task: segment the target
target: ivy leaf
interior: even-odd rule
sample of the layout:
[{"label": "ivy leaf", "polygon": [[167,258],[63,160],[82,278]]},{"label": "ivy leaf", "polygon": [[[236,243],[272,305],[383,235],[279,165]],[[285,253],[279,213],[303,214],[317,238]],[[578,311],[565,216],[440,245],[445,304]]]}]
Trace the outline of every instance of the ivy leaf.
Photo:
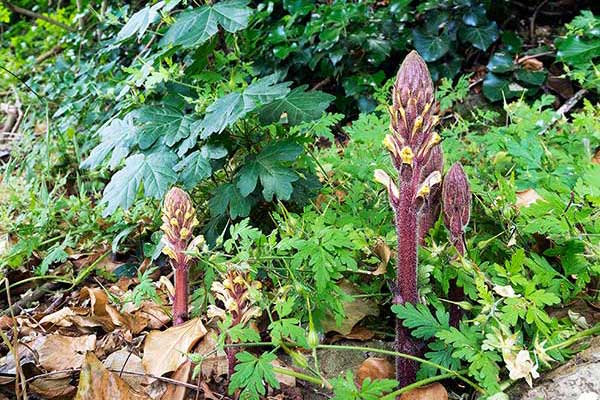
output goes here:
[{"label": "ivy leaf", "polygon": [[212,173],[211,160],[223,158],[228,154],[226,148],[209,145],[205,145],[199,150],[194,151],[181,161],[173,168],[180,173],[180,178],[186,189],[191,189],[197,185],[200,181],[209,177]]},{"label": "ivy leaf", "polygon": [[273,367],[271,363],[277,358],[274,354],[266,352],[257,357],[247,351],[236,354],[236,357],[239,362],[235,367],[235,371],[231,378],[228,391],[231,396],[237,389],[243,389],[239,398],[248,399],[258,399],[266,394],[266,386],[268,385],[273,388],[278,389],[280,385],[273,371]]},{"label": "ivy leaf", "polygon": [[113,119],[109,124],[102,127],[98,133],[101,139],[100,143],[93,149],[87,159],[81,163],[81,168],[92,168],[97,166],[104,161],[109,154],[112,153],[109,163],[109,168],[114,169],[120,163],[122,159],[128,155],[131,148],[134,145],[136,137],[136,129],[131,119],[127,117],[123,119]]},{"label": "ivy leaf", "polygon": [[229,183],[220,186],[216,189],[212,198],[208,201],[212,216],[224,215],[229,209],[229,214],[232,219],[235,219],[239,217],[247,217],[253,204],[253,201],[250,197],[242,196],[238,188],[233,184]]},{"label": "ivy leaf", "polygon": [[432,62],[438,60],[448,52],[450,47],[450,38],[447,32],[443,32],[438,35],[432,34],[422,29],[414,29],[412,32],[413,42],[416,49],[426,62]]},{"label": "ivy leaf", "polygon": [[107,205],[102,215],[107,216],[114,212],[119,206],[125,209],[129,208],[133,203],[140,187],[143,186],[145,197],[162,198],[169,187],[176,182],[177,176],[173,169],[178,157],[172,151],[165,149],[161,149],[149,154],[136,154],[131,156],[126,159],[124,168],[114,174],[111,180],[104,189],[103,196],[101,203]]},{"label": "ivy leaf", "polygon": [[178,108],[162,104],[157,106],[149,106],[138,109],[133,112],[134,118],[141,124],[138,128],[139,134],[138,144],[142,150],[150,148],[156,142],[159,137],[163,136],[163,143],[170,147],[179,141],[189,136],[192,121],[192,117],[184,115]]},{"label": "ivy leaf", "polygon": [[414,305],[410,303],[392,305],[392,311],[396,314],[399,319],[403,320],[403,325],[411,329],[412,335],[418,338],[429,339],[435,336],[438,331],[449,328],[449,314],[441,308],[437,308],[435,317],[426,305],[420,304]]},{"label": "ivy leaf", "polygon": [[326,109],[335,97],[326,93],[319,91],[306,92],[307,85],[303,85],[294,89],[281,99],[272,102],[262,107],[260,111],[260,118],[263,123],[273,123],[281,120],[283,115],[287,114],[287,122],[291,125],[296,125],[302,122],[313,120],[320,118]]},{"label": "ivy leaf", "polygon": [[502,73],[512,71],[514,67],[513,57],[509,54],[502,52],[495,52],[490,59],[486,67],[490,71],[494,73]]},{"label": "ivy leaf", "polygon": [[459,34],[462,40],[469,42],[476,48],[485,51],[499,38],[499,31],[495,21],[491,21],[488,25],[482,26],[464,26],[459,29]]},{"label": "ivy leaf", "polygon": [[187,48],[201,45],[218,32],[219,25],[228,32],[233,33],[248,26],[249,17],[253,10],[247,6],[248,1],[244,0],[226,0],[214,4],[201,7],[185,13],[181,15],[165,34],[160,43],[163,48],[169,45],[180,46]]},{"label": "ivy leaf", "polygon": [[295,160],[302,151],[302,147],[295,143],[291,142],[277,142],[266,147],[258,154],[254,160],[247,161],[245,165],[240,169],[237,186],[242,196],[246,197],[255,190],[259,178],[263,188],[262,194],[266,201],[272,201],[274,194],[281,200],[289,200],[293,191],[292,183],[299,179],[297,173],[282,164],[282,162]]}]

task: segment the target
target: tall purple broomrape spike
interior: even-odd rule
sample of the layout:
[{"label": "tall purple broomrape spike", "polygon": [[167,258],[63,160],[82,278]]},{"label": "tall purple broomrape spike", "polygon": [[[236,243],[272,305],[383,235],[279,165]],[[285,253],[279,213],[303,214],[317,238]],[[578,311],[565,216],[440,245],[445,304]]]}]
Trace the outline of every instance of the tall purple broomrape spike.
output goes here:
[{"label": "tall purple broomrape spike", "polygon": [[[417,248],[423,234],[419,232],[419,226],[427,226],[433,219],[439,203],[432,195],[438,191],[441,180],[442,155],[439,148],[440,136],[432,130],[438,120],[435,111],[434,87],[427,66],[421,57],[414,50],[404,60],[397,75],[392,94],[393,98],[393,105],[389,107],[391,122],[390,126],[391,134],[386,136],[384,144],[390,153],[393,165],[398,174],[397,183],[382,170],[375,171],[375,179],[387,186],[391,206],[394,210],[398,244],[397,267],[397,277],[394,293],[394,304],[417,303]],[[397,320],[396,329],[396,347],[398,351],[417,356],[420,347],[412,340],[408,331]],[[397,378],[402,387],[414,382],[416,378],[417,364],[413,361],[398,357],[396,361]]]},{"label": "tall purple broomrape spike", "polygon": [[196,245],[196,240],[193,240],[193,230],[198,224],[194,207],[191,199],[187,193],[177,187],[173,187],[165,196],[162,213],[162,219],[163,223],[161,227],[164,233],[162,240],[164,244],[163,251],[170,259],[171,264],[175,271],[175,294],[173,304],[173,321],[174,325],[179,325],[186,321],[188,317],[188,270],[192,259],[185,253]]}]

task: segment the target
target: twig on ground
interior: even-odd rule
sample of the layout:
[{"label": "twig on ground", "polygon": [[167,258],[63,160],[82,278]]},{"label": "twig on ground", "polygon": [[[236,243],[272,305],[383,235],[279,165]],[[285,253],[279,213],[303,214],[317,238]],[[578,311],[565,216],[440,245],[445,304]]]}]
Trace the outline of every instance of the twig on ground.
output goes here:
[{"label": "twig on ground", "polygon": [[54,56],[59,54],[63,52],[64,51],[64,47],[60,44],[55,46],[51,49],[42,54],[36,58],[35,63],[35,64],[39,64]]},{"label": "twig on ground", "polygon": [[31,293],[25,296],[15,303],[9,306],[9,308],[0,312],[0,317],[8,314],[17,313],[26,308],[29,304],[42,298],[46,293],[55,291],[59,288],[59,284],[55,282],[49,282],[44,284],[36,289]]},{"label": "twig on ground", "polygon": [[535,33],[535,22],[537,15],[542,7],[550,0],[543,0],[543,1],[539,3],[539,4],[535,9],[530,20],[530,37],[531,43],[535,43],[535,38],[536,40]]},{"label": "twig on ground", "polygon": [[581,89],[577,92],[570,98],[556,111],[555,115],[550,122],[545,128],[540,131],[539,135],[545,134],[552,126],[572,109],[581,99],[588,91],[585,89]]}]

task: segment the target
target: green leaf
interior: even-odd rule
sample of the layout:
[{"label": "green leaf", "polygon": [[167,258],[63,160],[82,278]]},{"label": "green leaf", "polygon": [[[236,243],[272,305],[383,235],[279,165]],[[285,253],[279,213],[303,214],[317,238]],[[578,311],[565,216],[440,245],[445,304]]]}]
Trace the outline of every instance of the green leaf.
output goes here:
[{"label": "green leaf", "polygon": [[345,376],[334,378],[330,381],[333,387],[334,396],[331,400],[378,400],[386,393],[390,392],[396,388],[398,384],[397,381],[389,379],[381,379],[373,380],[369,377],[364,380],[360,388],[356,385],[354,376],[351,371],[348,371]]},{"label": "green leaf", "polygon": [[488,25],[482,26],[462,26],[459,30],[459,35],[463,41],[469,42],[476,48],[485,51],[498,39],[499,33],[497,25],[495,21],[491,21]]},{"label": "green leaf", "polygon": [[512,71],[514,67],[513,57],[509,54],[502,52],[497,52],[492,55],[486,67],[490,71],[494,73],[502,73]]},{"label": "green leaf", "polygon": [[247,27],[252,10],[247,5],[248,1],[244,0],[225,0],[212,5],[204,6],[182,14],[169,29],[159,43],[163,48],[169,45],[180,46],[187,48],[201,45],[218,32],[219,25],[225,30],[231,33],[236,32]]},{"label": "green leaf", "polygon": [[251,208],[253,204],[253,200],[249,197],[242,196],[238,188],[233,184],[229,183],[229,184],[220,185],[215,191],[212,198],[209,200],[209,204],[211,215],[216,216],[225,214],[229,209],[229,214],[232,219],[248,216]]},{"label": "green leaf", "polygon": [[102,127],[98,133],[101,141],[91,152],[87,159],[81,163],[81,168],[92,168],[97,166],[104,161],[109,154],[112,153],[109,163],[109,168],[114,169],[120,163],[122,159],[128,155],[131,148],[135,143],[136,137],[136,129],[132,122],[131,118],[113,119],[109,124]]},{"label": "green leaf", "polygon": [[265,147],[254,159],[246,162],[239,172],[237,185],[242,196],[246,197],[255,190],[259,178],[263,188],[262,192],[263,196],[266,201],[272,201],[273,195],[276,195],[279,200],[289,200],[293,191],[292,183],[299,179],[298,175],[295,171],[288,167],[283,165],[282,162],[295,160],[302,151],[302,147],[295,143],[291,142],[278,142]]},{"label": "green leaf", "polygon": [[427,306],[423,304],[414,305],[410,303],[398,304],[392,306],[392,310],[403,323],[404,326],[410,328],[412,335],[418,338],[427,339],[433,338],[438,331],[449,328],[449,314],[440,308],[437,308],[435,318]]},{"label": "green leaf", "polygon": [[114,174],[112,178],[105,188],[103,193],[103,197],[100,204],[107,204],[102,215],[107,216],[113,213],[119,206],[125,209],[129,208],[133,203],[140,188],[143,187],[145,196],[157,198],[162,198],[170,186],[176,182],[177,176],[173,169],[178,157],[171,151],[166,149],[162,149],[149,154],[136,154],[131,156],[126,159],[124,168]]},{"label": "green leaf", "polygon": [[212,174],[211,160],[223,158],[228,154],[226,148],[209,145],[205,145],[199,150],[194,151],[176,165],[174,169],[180,173],[180,179],[183,183],[186,189],[192,189],[202,180],[208,178]]},{"label": "green leaf", "polygon": [[530,71],[523,69],[519,69],[521,70],[516,71],[515,75],[518,80],[527,84],[535,86],[540,86],[546,81],[547,72],[542,70],[540,71]]},{"label": "green leaf", "polygon": [[267,385],[276,389],[280,387],[279,383],[273,371],[273,367],[271,363],[278,358],[273,354],[268,352],[262,353],[259,358],[248,352],[244,351],[235,356],[239,362],[235,367],[235,372],[231,377],[228,392],[231,396],[236,390],[241,389],[240,398],[245,399],[258,399],[266,394],[266,389]]},{"label": "green leaf", "polygon": [[218,99],[207,107],[205,117],[196,123],[191,128],[192,134],[183,142],[178,151],[178,155],[182,156],[191,148],[195,146],[198,138],[205,139],[216,133],[220,133],[228,127],[236,122],[247,114],[263,104],[267,104],[275,100],[281,99],[289,93],[290,82],[277,83],[277,75],[273,74],[258,80],[250,85],[242,92],[231,93]]},{"label": "green leaf", "polygon": [[583,63],[596,57],[600,56],[600,40],[587,41],[577,36],[570,36],[565,39],[557,39],[556,44],[558,49],[557,56],[558,60],[573,63]]},{"label": "green leaf", "polygon": [[509,89],[509,80],[503,79],[489,71],[483,83],[483,93],[489,100],[494,101],[498,101],[507,98],[514,97],[516,94]]},{"label": "green leaf", "polygon": [[271,323],[268,328],[270,332],[273,341],[277,344],[282,342],[284,338],[288,338],[302,347],[308,348],[308,346],[305,329],[300,326],[300,321],[296,318],[281,318]]},{"label": "green leaf", "polygon": [[286,119],[290,125],[295,125],[302,122],[314,120],[320,118],[326,109],[336,97],[320,91],[305,91],[307,85],[303,85],[294,89],[281,99],[273,101],[267,105],[263,106],[259,112],[260,118],[263,123],[271,123]]},{"label": "green leaf", "polygon": [[165,5],[165,1],[161,1],[150,7],[145,7],[135,13],[131,17],[118,33],[117,36],[117,42],[121,42],[131,37],[137,33],[138,39],[142,37],[150,25],[151,24],[158,20],[159,15],[158,11]]},{"label": "green leaf", "polygon": [[178,108],[162,104],[161,105],[147,106],[139,109],[133,112],[134,117],[139,124],[138,129],[139,134],[138,143],[142,150],[150,148],[156,142],[158,138],[163,137],[163,143],[170,147],[182,139],[186,138],[190,133],[190,127],[192,123],[192,118],[182,113]]},{"label": "green leaf", "polygon": [[450,47],[450,37],[445,31],[438,35],[427,32],[423,29],[414,29],[412,32],[413,42],[416,49],[426,62],[432,62],[438,60],[448,52]]}]

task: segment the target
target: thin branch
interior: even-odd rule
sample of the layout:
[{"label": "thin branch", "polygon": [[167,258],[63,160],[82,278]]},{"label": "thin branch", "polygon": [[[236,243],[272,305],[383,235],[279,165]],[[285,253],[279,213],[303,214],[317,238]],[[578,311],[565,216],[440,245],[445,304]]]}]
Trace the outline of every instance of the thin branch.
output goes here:
[{"label": "thin branch", "polygon": [[570,98],[558,109],[550,122],[538,135],[542,135],[546,133],[554,124],[571,110],[581,99],[588,91],[585,89],[581,89],[577,92]]},{"label": "thin branch", "polygon": [[31,18],[43,20],[49,23],[62,28],[66,30],[71,32],[75,31],[75,29],[59,21],[57,21],[47,16],[13,5],[6,0],[2,0],[2,3],[11,11],[15,13],[27,16]]}]

